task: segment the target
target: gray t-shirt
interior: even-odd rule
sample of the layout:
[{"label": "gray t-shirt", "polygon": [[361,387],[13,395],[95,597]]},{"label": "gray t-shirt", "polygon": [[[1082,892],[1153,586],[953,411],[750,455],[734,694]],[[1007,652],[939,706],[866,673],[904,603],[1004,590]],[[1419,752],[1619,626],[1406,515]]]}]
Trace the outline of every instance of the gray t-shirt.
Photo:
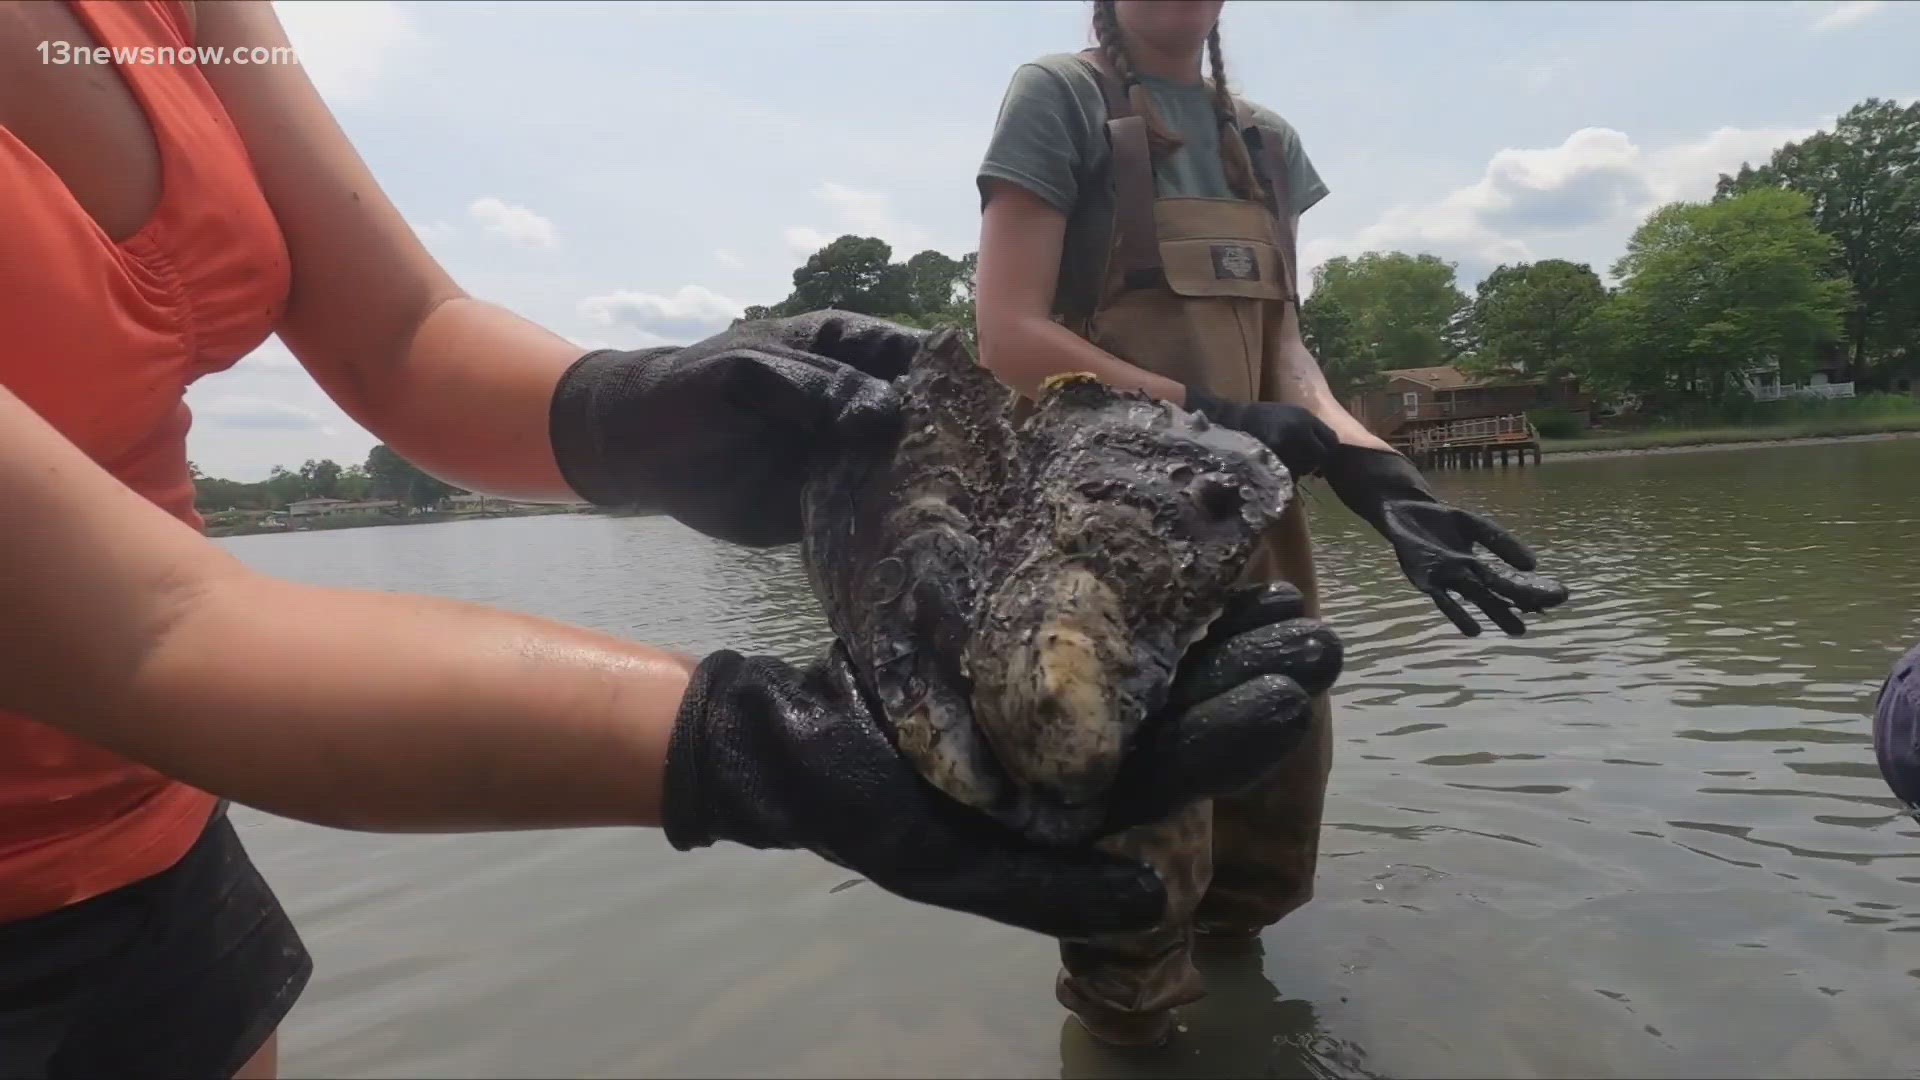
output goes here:
[{"label": "gray t-shirt", "polygon": [[[1110,212],[1110,191],[1082,190],[1084,179],[1101,174],[1110,155],[1105,132],[1106,104],[1095,73],[1079,55],[1063,53],[1046,56],[1017,68],[1004,98],[992,138],[977,177],[985,207],[985,180],[993,177],[1023,186],[1066,214],[1095,209]],[[1209,83],[1183,85],[1144,75],[1139,80],[1149,93],[1164,123],[1184,139],[1184,145],[1155,163],[1156,193],[1163,197],[1233,198],[1220,155],[1220,129]],[[1301,215],[1329,192],[1305,152],[1295,129],[1270,109],[1252,105],[1257,124],[1280,135],[1293,212]]]}]

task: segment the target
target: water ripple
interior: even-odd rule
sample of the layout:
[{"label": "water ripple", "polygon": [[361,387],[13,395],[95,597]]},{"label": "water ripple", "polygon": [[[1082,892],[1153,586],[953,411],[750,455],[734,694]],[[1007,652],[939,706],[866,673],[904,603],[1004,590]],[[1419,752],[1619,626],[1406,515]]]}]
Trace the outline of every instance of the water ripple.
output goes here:
[{"label": "water ripple", "polygon": [[[647,838],[356,838],[264,820],[248,833],[322,960],[313,995],[289,1027],[289,1068],[308,1075],[1434,1075],[1903,1075],[1920,1056],[1909,1003],[1920,968],[1920,832],[1891,799],[1872,760],[1867,715],[1888,663],[1920,634],[1920,516],[1891,496],[1920,474],[1920,441],[1588,461],[1435,477],[1448,497],[1491,514],[1533,545],[1574,596],[1521,639],[1461,637],[1403,580],[1384,546],[1313,483],[1307,489],[1324,569],[1326,614],[1349,642],[1316,901],[1264,936],[1265,960],[1208,962],[1215,993],[1186,1013],[1191,1039],[1158,1065],[1102,1054],[1075,1037],[1051,998],[1052,948],[1001,928],[906,904],[810,860],[734,850],[680,856]],[[229,540],[226,545],[253,565],[297,580],[458,596],[567,620],[688,652],[726,647],[808,658],[828,637],[793,551],[730,550],[661,520],[569,516]]]}]

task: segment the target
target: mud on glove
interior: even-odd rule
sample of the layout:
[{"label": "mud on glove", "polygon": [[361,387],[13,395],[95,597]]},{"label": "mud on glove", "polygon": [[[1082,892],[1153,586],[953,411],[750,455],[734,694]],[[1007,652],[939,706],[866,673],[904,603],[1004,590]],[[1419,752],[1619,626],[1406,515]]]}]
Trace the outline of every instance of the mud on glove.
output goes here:
[{"label": "mud on glove", "polygon": [[1295,477],[1318,474],[1325,459],[1339,442],[1331,428],[1302,406],[1273,402],[1233,402],[1198,387],[1188,386],[1186,390],[1187,411],[1203,413],[1211,422],[1251,435],[1269,448]]},{"label": "mud on glove", "polygon": [[795,543],[801,535],[799,496],[811,450],[881,444],[898,434],[897,400],[887,382],[902,373],[926,333],[847,311],[824,311],[747,323],[688,346],[588,353],[570,367],[557,384],[550,411],[551,441],[561,474],[582,498],[596,505],[658,510],[709,536],[750,547]]},{"label": "mud on glove", "polygon": [[[844,646],[836,642],[821,660],[801,670],[772,658],[717,652],[698,664],[670,738],[662,820],[668,840],[681,851],[725,841],[758,848],[809,850],[904,898],[971,914],[1064,940],[1146,929],[1163,917],[1165,886],[1146,865],[1088,848],[1041,846],[933,788],[896,749],[875,704],[860,689]],[[1311,686],[1330,682],[1339,665],[1336,640],[1328,666],[1330,632],[1258,590],[1245,595],[1176,681],[1176,693],[1122,768],[1110,832],[1152,820],[1189,802],[1234,791],[1269,771],[1297,741],[1306,699],[1299,682],[1278,672],[1294,671]]]},{"label": "mud on glove", "polygon": [[1157,922],[1166,903],[1164,887],[1149,867],[1090,849],[1063,851],[1039,847],[931,787],[896,750],[858,688],[843,646],[836,643],[822,661],[800,670],[772,658],[716,652],[697,666],[669,743],[662,820],[668,841],[682,851],[726,840],[756,849],[806,849],[906,899],[968,913],[1054,937],[1074,939],[1100,933],[1144,928]]},{"label": "mud on glove", "polygon": [[1329,690],[1343,670],[1344,644],[1327,623],[1307,616],[1303,593],[1291,583],[1276,581],[1238,589],[1203,638],[1188,649],[1175,674],[1166,703],[1142,727],[1107,800],[1119,810],[1106,823],[1110,832],[1161,818],[1202,797],[1230,797],[1255,784],[1304,742],[1312,727],[1311,697]]},{"label": "mud on glove", "polygon": [[[1483,630],[1452,594],[1471,601],[1508,635],[1524,635],[1526,625],[1514,611],[1539,612],[1564,602],[1569,594],[1560,582],[1534,572],[1536,557],[1526,545],[1485,516],[1442,503],[1409,460],[1397,452],[1342,444],[1329,458],[1322,473],[1338,498],[1388,540],[1405,575],[1416,588],[1426,593],[1463,634],[1476,637]],[[1515,569],[1498,565],[1473,553],[1477,542]]]}]

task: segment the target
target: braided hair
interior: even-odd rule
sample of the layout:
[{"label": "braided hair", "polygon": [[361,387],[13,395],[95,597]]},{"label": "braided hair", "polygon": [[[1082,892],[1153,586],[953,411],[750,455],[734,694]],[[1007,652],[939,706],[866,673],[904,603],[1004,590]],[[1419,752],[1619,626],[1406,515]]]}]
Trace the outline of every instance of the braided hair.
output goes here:
[{"label": "braided hair", "polygon": [[[1117,14],[1117,0],[1094,0],[1092,27],[1097,49],[1120,79],[1134,111],[1144,119],[1150,151],[1158,159],[1184,146],[1184,140],[1165,124],[1145,87],[1138,83]],[[1210,31],[1206,42],[1212,75],[1213,108],[1220,131],[1219,141],[1223,167],[1230,186],[1240,199],[1257,200],[1264,197],[1248,150],[1237,126],[1234,102],[1226,80],[1219,27],[1217,23]]]}]

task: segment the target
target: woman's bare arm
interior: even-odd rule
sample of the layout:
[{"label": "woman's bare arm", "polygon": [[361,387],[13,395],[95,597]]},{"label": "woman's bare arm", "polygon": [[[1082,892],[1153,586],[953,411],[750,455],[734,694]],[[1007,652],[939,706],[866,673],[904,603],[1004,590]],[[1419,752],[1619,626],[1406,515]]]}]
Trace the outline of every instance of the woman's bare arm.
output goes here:
[{"label": "woman's bare arm", "polygon": [[0,388],[0,621],[0,708],[26,714],[196,786],[274,813],[334,827],[384,831],[453,831],[658,823],[666,745],[692,661],[610,636],[463,602],[289,583],[260,575],[115,480],[17,398]]},{"label": "woman's bare arm", "polygon": [[1065,215],[1028,189],[1004,180],[989,179],[989,198],[983,215],[976,283],[976,315],[982,363],[1009,385],[1029,397],[1037,397],[1040,385],[1052,374],[1086,371],[1112,385],[1139,390],[1177,405],[1185,405],[1185,386],[1120,359],[1050,319],[1066,223]]},{"label": "woman's bare arm", "polygon": [[[1304,407],[1330,428],[1344,445],[1389,449],[1390,445],[1370,431],[1342,405],[1328,384],[1321,366],[1304,342],[1301,332],[1298,306],[1288,305],[1283,314],[1279,401]],[[1298,235],[1298,217],[1294,221],[1293,235]]]},{"label": "woman's bare arm", "polygon": [[[420,468],[448,482],[490,494],[539,501],[574,500],[554,460],[548,432],[548,407],[558,378],[584,350],[510,312],[467,295],[435,260],[380,187],[299,65],[282,65],[210,65],[202,69],[249,147],[262,188],[283,230],[293,266],[292,297],[278,332],[293,353],[350,416]],[[267,0],[198,5],[197,41],[233,52],[250,46],[287,47],[287,37]]]}]

